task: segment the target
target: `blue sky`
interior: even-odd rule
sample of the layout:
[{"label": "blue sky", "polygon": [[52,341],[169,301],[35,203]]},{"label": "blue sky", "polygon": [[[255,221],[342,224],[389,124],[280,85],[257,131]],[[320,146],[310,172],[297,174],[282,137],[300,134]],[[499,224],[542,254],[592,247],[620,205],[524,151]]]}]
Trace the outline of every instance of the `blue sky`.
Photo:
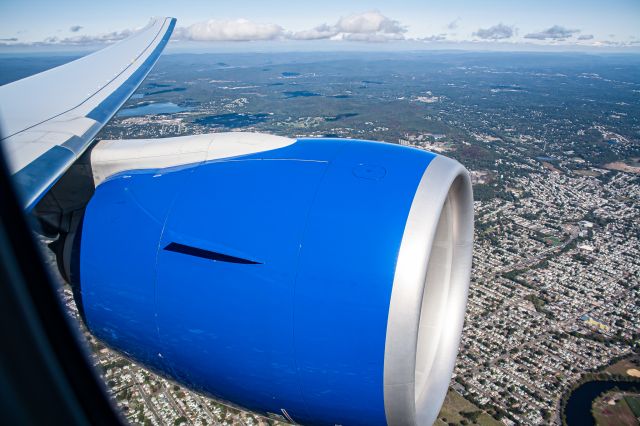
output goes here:
[{"label": "blue sky", "polygon": [[[38,48],[97,45],[124,37],[130,30],[143,26],[151,16],[173,16],[177,18],[179,28],[172,49],[205,49],[211,46],[247,49],[258,46],[262,49],[285,47],[292,49],[312,50],[316,47],[374,49],[404,46],[408,48],[447,48],[519,50],[524,49],[561,49],[640,50],[640,0],[614,0],[606,1],[584,0],[510,0],[466,1],[460,0],[437,1],[397,0],[392,2],[372,0],[326,0],[311,2],[241,0],[221,1],[114,0],[101,2],[28,0],[24,1],[3,0],[0,4],[0,48]],[[238,40],[256,43],[248,46]]]}]

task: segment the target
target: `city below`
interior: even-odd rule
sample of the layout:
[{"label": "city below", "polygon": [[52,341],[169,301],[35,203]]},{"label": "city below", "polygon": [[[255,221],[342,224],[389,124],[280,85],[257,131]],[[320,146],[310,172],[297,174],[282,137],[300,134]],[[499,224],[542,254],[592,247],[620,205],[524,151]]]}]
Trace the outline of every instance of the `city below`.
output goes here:
[{"label": "city below", "polygon": [[[100,139],[154,138],[223,131],[256,131],[291,137],[342,137],[384,141],[441,153],[456,159],[471,171],[475,201],[475,238],[472,276],[463,336],[448,396],[436,424],[526,425],[563,424],[563,408],[572,390],[590,377],[627,381],[640,381],[639,341],[640,337],[640,93],[639,56],[535,53],[422,52],[394,53],[171,54],[163,56],[139,90],[99,135]],[[172,425],[238,424],[247,425],[277,424],[284,419],[268,419],[210,399],[153,374],[104,346],[84,331],[97,368],[125,418],[135,424]],[[607,393],[592,411],[601,424],[638,424],[640,394],[620,390]],[[5,83],[74,59],[60,57],[0,58]],[[73,316],[78,317],[70,288],[64,286],[63,298]]]}]

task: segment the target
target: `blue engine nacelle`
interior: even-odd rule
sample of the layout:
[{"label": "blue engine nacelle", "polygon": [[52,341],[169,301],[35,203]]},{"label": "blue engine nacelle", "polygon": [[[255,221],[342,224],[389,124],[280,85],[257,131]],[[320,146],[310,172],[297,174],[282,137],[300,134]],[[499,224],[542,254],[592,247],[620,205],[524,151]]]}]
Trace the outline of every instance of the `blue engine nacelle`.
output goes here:
[{"label": "blue engine nacelle", "polygon": [[263,414],[305,424],[426,424],[435,420],[449,384],[460,339],[470,274],[473,219],[471,186],[466,170],[455,161],[425,151],[382,143],[328,139],[302,139],[284,148],[169,168],[120,172],[99,185],[86,210],[79,247],[79,305],[86,323],[94,335],[131,358],[195,390]]}]

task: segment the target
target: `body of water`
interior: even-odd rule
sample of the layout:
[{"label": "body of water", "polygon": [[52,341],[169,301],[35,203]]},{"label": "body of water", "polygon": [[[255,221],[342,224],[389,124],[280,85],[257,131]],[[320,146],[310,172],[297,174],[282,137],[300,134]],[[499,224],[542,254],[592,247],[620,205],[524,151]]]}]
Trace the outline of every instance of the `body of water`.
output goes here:
[{"label": "body of water", "polygon": [[160,102],[158,103],[145,103],[134,107],[122,109],[118,112],[117,116],[122,117],[129,117],[160,114],[169,114],[187,111],[189,109],[170,102]]},{"label": "body of water", "polygon": [[360,115],[357,113],[343,113],[335,116],[327,117],[325,117],[325,121],[332,122],[337,121],[342,119],[354,117]]},{"label": "body of water", "polygon": [[595,426],[595,420],[592,415],[591,410],[594,399],[603,393],[616,387],[623,391],[635,389],[640,389],[640,382],[596,381],[591,381],[583,384],[574,390],[571,394],[564,410],[568,426]]},{"label": "body of water", "polygon": [[296,91],[288,91],[282,92],[286,99],[287,98],[303,97],[307,97],[322,96],[318,93],[304,90],[300,90]]}]

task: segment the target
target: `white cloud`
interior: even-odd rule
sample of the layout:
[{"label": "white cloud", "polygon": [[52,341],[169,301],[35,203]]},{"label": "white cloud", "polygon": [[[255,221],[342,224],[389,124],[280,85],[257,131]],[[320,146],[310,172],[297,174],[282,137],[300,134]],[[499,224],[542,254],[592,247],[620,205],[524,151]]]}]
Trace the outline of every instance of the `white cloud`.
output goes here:
[{"label": "white cloud", "polygon": [[323,24],[312,29],[296,32],[289,35],[289,38],[297,40],[312,40],[325,39],[333,37],[337,35],[339,30],[334,26],[330,26],[326,24]]},{"label": "white cloud", "polygon": [[514,27],[506,25],[501,23],[485,29],[478,29],[473,35],[479,38],[487,40],[496,40],[507,39],[513,37],[516,31]]},{"label": "white cloud", "polygon": [[376,11],[371,11],[360,14],[356,14],[341,18],[338,22],[336,26],[340,32],[349,33],[370,33],[401,34],[406,32],[406,28],[397,21],[389,18]]},{"label": "white cloud", "polygon": [[640,41],[636,40],[623,41],[603,40],[598,41],[594,41],[590,43],[591,46],[600,47],[614,47],[621,48],[634,47],[640,43]]},{"label": "white cloud", "polygon": [[581,30],[573,29],[568,29],[559,25],[555,25],[547,29],[536,33],[530,33],[523,36],[528,39],[545,40],[549,39],[561,41],[571,37],[575,34],[579,33]]},{"label": "white cloud", "polygon": [[278,38],[283,34],[283,29],[279,25],[271,24],[256,23],[245,19],[225,20],[218,20],[213,19],[206,21],[197,23],[185,28],[178,29],[175,34],[175,38],[200,41],[239,41],[272,40]]},{"label": "white cloud", "polygon": [[69,31],[74,32],[74,33],[79,31],[84,28],[83,27],[79,25],[74,25],[69,28]]},{"label": "white cloud", "polygon": [[341,33],[341,40],[351,41],[372,42],[376,43],[392,41],[397,40],[404,40],[404,36],[402,34],[390,33]]},{"label": "white cloud", "polygon": [[389,18],[377,11],[370,11],[340,18],[334,25],[323,24],[310,30],[301,31],[289,34],[289,38],[297,40],[307,40],[330,39],[354,41],[379,42],[384,42],[394,40],[403,40],[407,29],[397,21]]},{"label": "white cloud", "polygon": [[595,37],[594,36],[589,34],[584,34],[586,35],[580,35],[578,38],[578,40],[591,40]]}]

